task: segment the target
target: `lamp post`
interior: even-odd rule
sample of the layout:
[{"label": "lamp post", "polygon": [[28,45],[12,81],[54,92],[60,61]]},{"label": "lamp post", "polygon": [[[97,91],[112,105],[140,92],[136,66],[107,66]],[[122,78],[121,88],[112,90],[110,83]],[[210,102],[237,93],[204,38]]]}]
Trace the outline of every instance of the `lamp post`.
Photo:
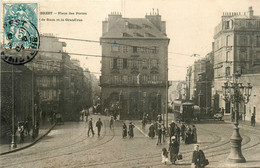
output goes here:
[{"label": "lamp post", "polygon": [[240,84],[238,81],[239,74],[235,72],[233,79],[233,83],[224,82],[224,86],[222,86],[224,101],[228,102],[232,102],[233,105],[234,103],[235,113],[235,119],[233,131],[232,135],[230,139],[231,145],[231,151],[228,157],[228,161],[230,162],[237,163],[242,163],[247,162],[242,154],[241,147],[242,138],[239,133],[238,123],[239,115],[239,105],[241,102],[248,103],[250,95],[251,95],[252,87],[249,82],[247,86],[243,86],[241,82]]}]

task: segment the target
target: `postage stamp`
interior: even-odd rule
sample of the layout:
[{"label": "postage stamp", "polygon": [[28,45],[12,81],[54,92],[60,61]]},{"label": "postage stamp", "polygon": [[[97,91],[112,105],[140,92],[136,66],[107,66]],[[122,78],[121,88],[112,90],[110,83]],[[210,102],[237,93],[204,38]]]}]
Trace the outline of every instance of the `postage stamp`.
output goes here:
[{"label": "postage stamp", "polygon": [[1,58],[6,62],[10,64],[19,65],[24,64],[30,61],[37,55],[40,44],[40,38],[38,30],[38,3],[4,3],[3,6],[3,50],[1,53]]}]

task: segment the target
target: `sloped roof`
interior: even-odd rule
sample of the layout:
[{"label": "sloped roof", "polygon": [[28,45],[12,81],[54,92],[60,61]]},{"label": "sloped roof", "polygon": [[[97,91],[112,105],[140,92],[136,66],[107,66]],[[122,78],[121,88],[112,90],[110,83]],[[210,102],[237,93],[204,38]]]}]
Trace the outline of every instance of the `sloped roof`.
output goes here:
[{"label": "sloped roof", "polygon": [[[166,34],[163,33],[165,32],[162,32],[152,23],[147,19],[145,18],[118,18],[109,29],[108,32],[104,33],[102,37],[103,38],[120,38],[125,37],[144,38],[167,38]],[[127,27],[126,25],[126,21],[128,25]],[[122,35],[124,34],[125,36]]]}]

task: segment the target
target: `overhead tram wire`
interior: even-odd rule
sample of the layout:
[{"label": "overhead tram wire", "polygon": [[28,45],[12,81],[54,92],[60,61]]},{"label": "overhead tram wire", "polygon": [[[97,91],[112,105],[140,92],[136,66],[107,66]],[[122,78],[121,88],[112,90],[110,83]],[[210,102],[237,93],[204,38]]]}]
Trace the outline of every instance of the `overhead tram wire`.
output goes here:
[{"label": "overhead tram wire", "polygon": [[[38,52],[47,53],[60,54],[65,53],[69,55],[75,55],[79,56],[92,57],[107,58],[120,58],[122,57],[114,56],[101,55],[93,54],[88,54],[72,53],[65,52],[53,51],[46,51],[38,50]],[[123,58],[129,60],[134,60],[141,61],[142,63],[143,59],[143,58],[138,59],[134,58]],[[181,67],[183,66],[175,65],[168,65],[171,66]],[[34,50],[28,50],[31,51],[36,51]]]},{"label": "overhead tram wire", "polygon": [[[154,48],[144,47],[146,46],[141,46],[131,45],[125,44],[114,42],[104,42],[97,40],[80,39],[78,38],[68,38],[64,37],[52,36],[54,37],[50,36],[45,36],[43,37],[51,38],[55,38],[67,40],[77,41],[88,42],[93,43],[97,43],[102,44],[100,43],[108,44],[117,45],[126,46],[133,47],[142,48],[150,50],[154,50]],[[192,57],[201,56],[198,54],[184,54],[184,53],[170,52],[169,50],[168,55],[169,53],[172,54],[176,54],[186,56]]]}]

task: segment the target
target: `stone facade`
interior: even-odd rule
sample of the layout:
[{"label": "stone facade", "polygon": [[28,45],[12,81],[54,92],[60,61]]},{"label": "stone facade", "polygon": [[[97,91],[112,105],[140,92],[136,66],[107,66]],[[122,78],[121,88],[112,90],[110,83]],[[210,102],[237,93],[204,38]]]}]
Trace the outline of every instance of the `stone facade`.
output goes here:
[{"label": "stone facade", "polygon": [[[212,93],[215,98],[213,103],[220,108],[225,108],[225,114],[230,114],[232,110],[232,103],[226,103],[222,98],[222,87],[224,84],[224,82],[233,81],[233,73],[238,72],[243,75],[252,74],[260,74],[260,16],[254,16],[252,7],[250,7],[247,13],[234,12],[230,13],[223,13],[220,23],[216,26],[215,30],[214,39],[214,89]],[[253,88],[255,87],[253,84]]]},{"label": "stone facade", "polygon": [[101,91],[101,98],[102,110],[108,109],[112,113],[119,113],[121,119],[141,119],[144,113],[149,113],[154,119],[159,113],[163,113],[166,109],[166,104],[168,84],[168,61],[168,48],[169,40],[166,35],[165,28],[165,22],[161,20],[159,13],[155,14],[147,15],[143,18],[123,18],[121,14],[113,13],[109,16],[107,21],[103,21],[103,34],[101,38],[102,52],[102,65],[100,81]]}]

